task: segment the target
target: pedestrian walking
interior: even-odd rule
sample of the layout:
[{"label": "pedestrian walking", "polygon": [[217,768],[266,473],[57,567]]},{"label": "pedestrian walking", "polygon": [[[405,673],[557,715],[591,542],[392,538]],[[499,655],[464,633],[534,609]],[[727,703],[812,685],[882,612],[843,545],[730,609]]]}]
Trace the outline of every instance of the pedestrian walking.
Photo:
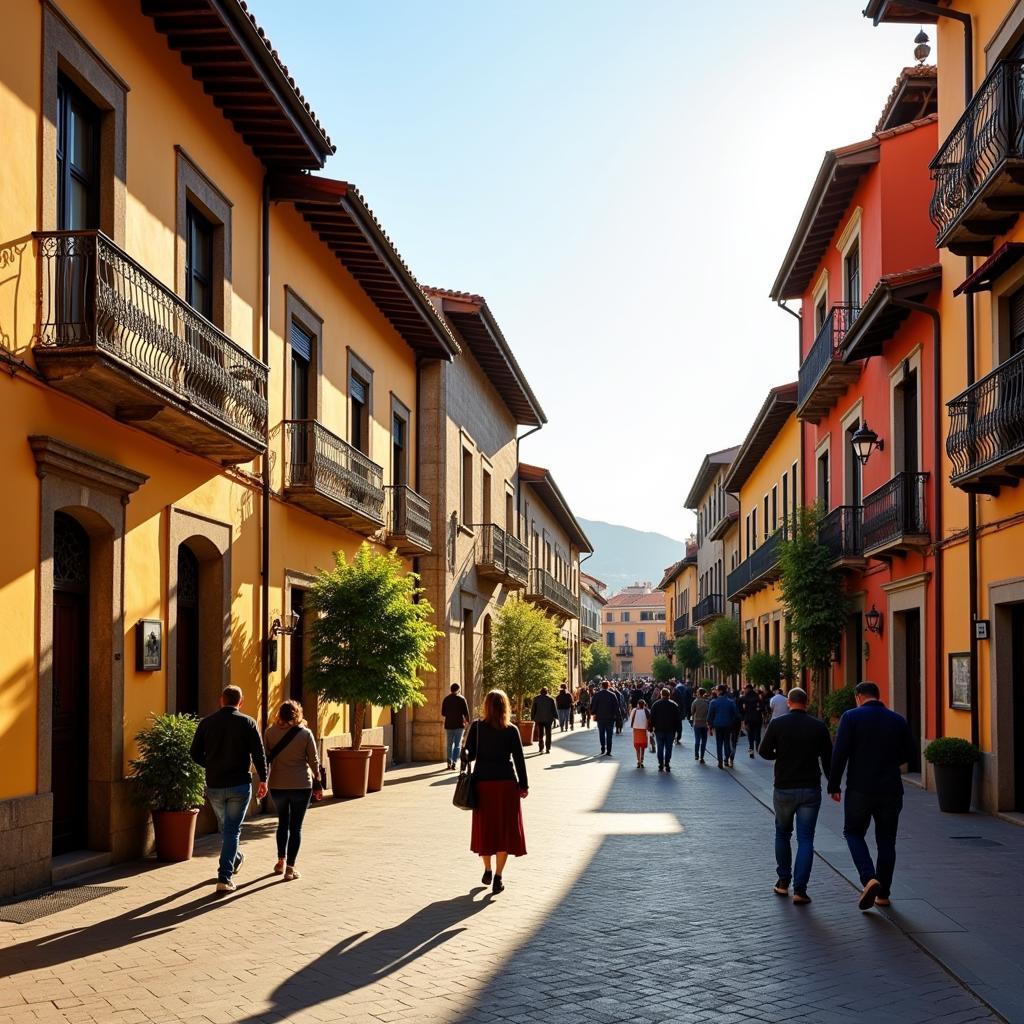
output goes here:
[{"label": "pedestrian walking", "polygon": [[718,696],[710,702],[707,722],[711,733],[715,737],[718,763],[719,768],[734,766],[734,749],[732,743],[733,731],[740,721],[739,711],[736,704],[728,694],[727,687],[723,684],[718,687],[717,692]]},{"label": "pedestrian walking", "polygon": [[633,744],[637,758],[637,767],[641,769],[644,765],[644,756],[648,745],[650,729],[650,717],[645,699],[639,696],[636,707],[630,712],[630,721],[633,737]]},{"label": "pedestrian walking", "polygon": [[671,691],[666,687],[660,691],[660,697],[652,705],[650,711],[651,727],[655,740],[659,771],[669,772],[675,738],[682,727],[683,716],[680,707],[671,697]]},{"label": "pedestrian walking", "polygon": [[[834,801],[839,802],[844,770],[846,774],[844,834],[862,885],[858,904],[861,910],[868,910],[874,905],[889,906],[895,865],[899,818],[903,804],[901,765],[907,762],[911,754],[912,738],[907,720],[881,703],[879,687],[873,682],[863,681],[854,688],[857,707],[844,713],[838,727],[827,789]],[[873,820],[877,855],[873,863],[865,838],[868,827]]]},{"label": "pedestrian walking", "polygon": [[[807,713],[807,694],[802,688],[792,688],[787,697],[789,713],[770,722],[758,750],[763,758],[775,761],[773,800],[775,815],[775,848],[777,875],[774,891],[778,896],[788,896],[791,881],[793,886],[793,903],[800,905],[811,903],[807,890],[813,862],[815,828],[821,805],[821,778],[828,775],[831,767],[832,745],[827,725]],[[797,856],[793,864],[791,842],[795,823],[797,838]]]},{"label": "pedestrian walking", "polygon": [[738,707],[748,739],[749,757],[753,759],[761,740],[763,717],[763,706],[761,701],[751,685],[748,683],[738,702]]},{"label": "pedestrian walking", "polygon": [[707,691],[703,688],[698,688],[697,694],[691,706],[690,720],[694,735],[695,749],[694,760],[704,765],[708,734],[708,719],[710,704],[707,698]]},{"label": "pedestrian walking", "polygon": [[550,753],[553,725],[557,717],[557,709],[555,701],[550,697],[547,687],[543,687],[539,695],[534,699],[530,716],[536,725],[539,753]]},{"label": "pedestrian walking", "polygon": [[615,728],[616,734],[621,734],[624,721],[628,712],[628,704],[624,685],[620,687],[614,692],[619,704],[619,712],[615,722]]},{"label": "pedestrian walking", "polygon": [[611,690],[609,681],[604,680],[599,690],[592,697],[590,708],[597,725],[601,755],[611,755],[613,733],[620,718],[620,707],[617,695]]},{"label": "pedestrian walking", "polygon": [[232,892],[237,888],[232,878],[241,868],[245,858],[239,847],[242,827],[252,796],[251,770],[254,765],[258,776],[257,798],[262,800],[267,792],[267,764],[263,745],[255,720],[241,713],[243,694],[239,687],[229,684],[221,693],[219,710],[202,719],[196,729],[191,748],[192,759],[206,769],[206,794],[215,814],[223,838],[218,867],[217,892]]},{"label": "pedestrian walking", "polygon": [[694,697],[694,691],[688,681],[678,681],[674,687],[671,698],[678,706],[680,713],[680,722],[674,739],[677,745],[682,745],[683,722],[690,719],[690,711]]},{"label": "pedestrian walking", "polygon": [[287,699],[279,707],[275,722],[268,727],[264,736],[269,772],[269,787],[278,819],[276,839],[278,858],[273,870],[287,881],[298,879],[300,875],[295,866],[301,842],[303,821],[311,801],[314,782],[319,784],[320,768],[315,739],[303,717],[303,709],[297,701]]},{"label": "pedestrian walking", "polygon": [[572,712],[573,700],[572,696],[568,691],[567,684],[561,684],[558,694],[556,696],[555,701],[560,732],[566,732]]},{"label": "pedestrian walking", "polygon": [[491,884],[494,895],[504,890],[503,873],[508,857],[527,855],[521,803],[528,795],[528,781],[522,741],[518,728],[511,724],[511,707],[507,696],[502,690],[492,690],[485,696],[482,717],[471,724],[463,754],[463,763],[473,765],[471,774],[475,799],[472,815],[471,851],[482,858],[484,869],[481,884]]},{"label": "pedestrian walking", "polygon": [[589,728],[591,723],[591,695],[589,690],[586,686],[582,686],[578,694],[577,705],[581,724],[581,728]]},{"label": "pedestrian walking", "polygon": [[778,687],[769,702],[770,717],[769,722],[788,713],[789,709],[787,698],[781,687]]},{"label": "pedestrian walking", "polygon": [[447,766],[449,770],[454,769],[460,753],[465,729],[470,721],[470,711],[467,701],[460,693],[460,685],[452,682],[449,695],[444,698],[441,708],[441,715],[443,719],[446,738]]}]

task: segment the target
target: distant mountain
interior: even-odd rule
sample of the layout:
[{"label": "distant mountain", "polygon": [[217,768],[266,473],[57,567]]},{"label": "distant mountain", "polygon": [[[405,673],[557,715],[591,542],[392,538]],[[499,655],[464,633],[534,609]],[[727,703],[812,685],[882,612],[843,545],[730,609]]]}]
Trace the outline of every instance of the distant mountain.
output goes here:
[{"label": "distant mountain", "polygon": [[684,549],[683,542],[658,533],[640,531],[623,526],[579,518],[580,524],[595,548],[595,554],[581,565],[583,570],[608,584],[608,594],[613,595],[626,586],[647,581],[656,586],[668,566],[683,557]]}]

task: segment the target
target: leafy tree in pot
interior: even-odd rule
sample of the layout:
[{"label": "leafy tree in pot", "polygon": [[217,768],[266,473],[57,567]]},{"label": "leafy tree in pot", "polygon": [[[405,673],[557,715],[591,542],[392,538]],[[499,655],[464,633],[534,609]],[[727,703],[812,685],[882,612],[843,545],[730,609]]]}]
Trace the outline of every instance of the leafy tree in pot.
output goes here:
[{"label": "leafy tree in pot", "polygon": [[192,760],[190,752],[198,721],[194,716],[187,714],[170,714],[150,715],[150,724],[136,735],[135,739],[140,755],[129,763],[133,797],[141,805],[152,811],[189,811],[202,807],[205,794],[205,769]]},{"label": "leafy tree in pot", "polygon": [[511,597],[501,608],[494,623],[491,657],[484,667],[484,678],[488,687],[503,689],[508,696],[513,710],[521,719],[524,700],[535,695],[545,686],[554,689],[566,680],[566,649],[555,620],[528,601]]},{"label": "leafy tree in pot", "polygon": [[335,552],[335,569],[319,572],[308,596],[311,663],[310,688],[328,702],[353,705],[350,733],[353,751],[360,749],[365,711],[368,706],[399,708],[425,703],[419,673],[435,671],[426,658],[440,634],[431,623],[434,608],[423,598],[417,575],[407,572],[395,551],[379,553],[364,542],[349,562],[342,552]]},{"label": "leafy tree in pot", "polygon": [[676,662],[682,669],[694,674],[704,663],[704,653],[699,646],[696,637],[690,634],[686,634],[677,638],[675,642],[675,650]]},{"label": "leafy tree in pot", "polygon": [[599,676],[604,678],[610,672],[612,665],[612,657],[609,649],[604,642],[598,641],[584,647],[581,657],[583,674],[584,679],[589,681]]},{"label": "leafy tree in pot", "polygon": [[706,662],[721,671],[726,678],[737,675],[741,672],[744,649],[739,623],[728,617],[717,618],[706,630],[704,635],[705,643],[704,658]]}]

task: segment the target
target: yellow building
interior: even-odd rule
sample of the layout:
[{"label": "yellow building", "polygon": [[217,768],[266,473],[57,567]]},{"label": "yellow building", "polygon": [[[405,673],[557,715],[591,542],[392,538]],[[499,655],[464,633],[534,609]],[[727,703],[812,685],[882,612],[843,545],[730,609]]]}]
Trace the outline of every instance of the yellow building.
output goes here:
[{"label": "yellow building", "polygon": [[664,609],[666,617],[666,639],[671,644],[680,637],[694,631],[690,618],[692,607],[696,602],[697,584],[697,546],[695,538],[686,542],[684,557],[668,568],[657,588],[664,594]]},{"label": "yellow building", "polygon": [[662,591],[652,588],[651,584],[639,582],[608,599],[603,611],[605,640],[612,657],[612,675],[621,679],[651,675],[654,656],[668,652],[668,642],[666,613]]},{"label": "yellow building", "polygon": [[[248,710],[262,719],[284,695],[304,698],[302,626],[285,635],[314,572],[368,538],[413,556],[431,547],[430,508],[415,494],[418,362],[451,359],[458,346],[353,186],[305,174],[320,167],[334,148],[253,20],[239,2],[118,4],[69,0],[9,6],[0,43],[0,114],[7,156],[0,167],[0,357],[0,407],[7,445],[0,606],[6,626],[0,657],[0,818],[13,839],[0,845],[0,895],[36,887],[67,873],[140,854],[145,843],[145,817],[130,805],[125,777],[135,734],[152,711],[211,711],[225,682],[242,685]],[[315,726],[325,745],[339,742],[348,725],[345,707],[320,707]],[[389,741],[392,712],[378,708],[369,714],[372,738]]]},{"label": "yellow building", "polygon": [[797,384],[791,383],[771,390],[733,461],[723,485],[738,501],[738,524],[742,559],[726,578],[726,599],[739,606],[739,618],[748,655],[760,649],[784,657],[789,644],[788,635],[778,582],[779,575],[778,544],[785,535],[793,513],[799,507],[800,429],[796,416]]},{"label": "yellow building", "polygon": [[[864,13],[877,22],[932,23],[942,57],[938,83],[939,147],[931,164],[934,187],[930,210],[942,267],[940,367],[941,407],[936,416],[937,449],[943,448],[941,518],[935,569],[940,592],[941,667],[930,681],[941,714],[936,733],[974,739],[983,749],[980,794],[982,805],[991,810],[1024,811],[1024,490],[1018,485],[1024,470],[1024,264],[1022,256],[1024,196],[1017,168],[1021,160],[1019,85],[1024,6],[1011,0],[958,0],[926,10],[892,0],[870,0]],[[992,134],[991,124],[1009,127]]]}]

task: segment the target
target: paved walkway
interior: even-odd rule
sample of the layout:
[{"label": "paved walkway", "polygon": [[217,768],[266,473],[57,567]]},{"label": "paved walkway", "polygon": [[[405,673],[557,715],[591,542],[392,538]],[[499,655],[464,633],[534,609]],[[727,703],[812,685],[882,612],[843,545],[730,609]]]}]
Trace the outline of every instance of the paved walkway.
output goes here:
[{"label": "paved walkway", "polygon": [[[89,880],[126,888],[31,924],[0,924],[0,1024],[177,1021],[205,1024],[273,1022],[534,1022],[549,1024],[803,1022],[807,1024],[993,1021],[999,1019],[901,929],[880,913],[859,914],[850,882],[819,859],[815,866],[809,908],[773,896],[772,822],[763,805],[767,765],[738,760],[735,774],[695,765],[688,741],[670,775],[635,770],[626,735],[619,736],[614,758],[595,758],[597,734],[593,730],[558,736],[551,756],[530,756],[531,794],[525,806],[529,856],[509,865],[506,892],[492,899],[479,883],[479,863],[468,852],[469,815],[451,808],[452,774],[424,765],[393,771],[383,793],[350,803],[325,803],[310,812],[299,881],[286,884],[273,875],[273,822],[263,818],[246,826],[246,867],[237,893],[218,899],[211,888],[216,850],[208,842],[190,864],[135,867]],[[981,921],[990,913],[987,903],[966,909],[980,877],[986,901],[1011,880],[1003,865],[988,869],[991,848],[960,849],[946,862],[932,861],[924,877],[959,885],[964,920]],[[981,835],[994,825],[1016,839],[1014,826],[977,819],[968,833]],[[1007,960],[1024,961],[1018,947],[1002,951]],[[1021,894],[1020,856],[1011,873]]]}]

